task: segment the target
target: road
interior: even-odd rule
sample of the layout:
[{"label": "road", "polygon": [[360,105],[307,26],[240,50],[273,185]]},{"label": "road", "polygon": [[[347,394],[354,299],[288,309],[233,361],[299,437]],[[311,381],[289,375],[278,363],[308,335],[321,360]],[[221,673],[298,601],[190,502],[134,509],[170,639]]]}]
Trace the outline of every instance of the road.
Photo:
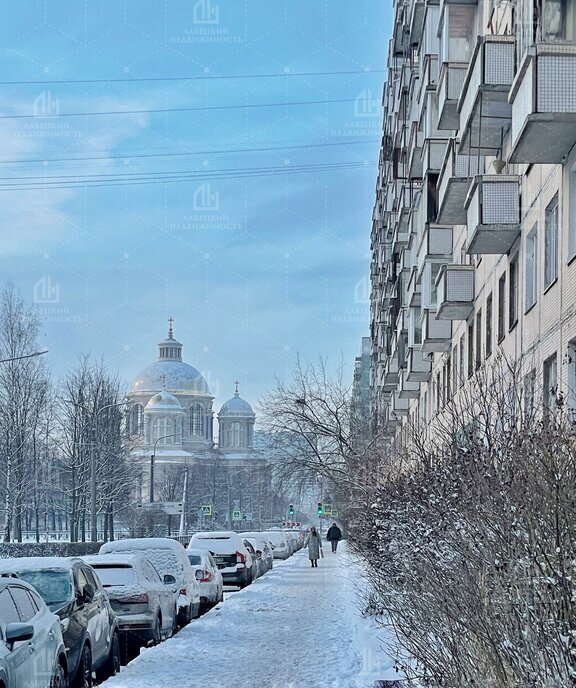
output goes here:
[{"label": "road", "polygon": [[193,622],[174,637],[154,648],[146,649],[116,676],[102,684],[107,688],[217,688],[228,685],[240,688],[364,688],[373,687],[376,680],[401,678],[394,669],[394,662],[381,651],[375,628],[360,615],[357,588],[363,585],[357,568],[343,545],[335,555],[327,547],[318,568],[312,568],[304,550],[284,562],[275,562],[274,569],[242,591],[227,595],[225,601],[200,619]]}]

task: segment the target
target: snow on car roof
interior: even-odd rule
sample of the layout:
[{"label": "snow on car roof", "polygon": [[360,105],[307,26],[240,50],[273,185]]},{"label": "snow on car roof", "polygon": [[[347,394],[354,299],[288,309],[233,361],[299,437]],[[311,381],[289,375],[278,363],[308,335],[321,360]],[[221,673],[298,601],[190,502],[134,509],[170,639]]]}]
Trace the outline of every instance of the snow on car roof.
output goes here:
[{"label": "snow on car roof", "polygon": [[99,550],[99,554],[107,554],[111,552],[124,551],[147,551],[153,549],[170,549],[176,551],[184,551],[184,547],[178,542],[169,538],[129,538],[103,544]]},{"label": "snow on car roof", "polygon": [[206,531],[202,532],[199,532],[194,535],[192,539],[229,539],[239,535],[239,534],[233,531]]},{"label": "snow on car roof", "polygon": [[0,559],[0,570],[4,572],[13,572],[25,570],[42,570],[49,569],[70,570],[72,565],[76,562],[81,560],[77,557],[24,557],[20,558]]},{"label": "snow on car roof", "polygon": [[146,558],[143,555],[134,553],[135,554],[120,552],[112,552],[108,554],[96,555],[92,555],[81,557],[85,562],[91,565],[106,564],[128,564],[133,565]]}]

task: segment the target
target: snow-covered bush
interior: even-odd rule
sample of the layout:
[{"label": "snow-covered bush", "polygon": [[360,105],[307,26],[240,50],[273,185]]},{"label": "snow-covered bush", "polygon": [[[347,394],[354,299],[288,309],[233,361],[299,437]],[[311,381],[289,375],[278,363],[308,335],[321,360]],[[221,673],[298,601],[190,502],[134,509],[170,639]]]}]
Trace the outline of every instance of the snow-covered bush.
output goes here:
[{"label": "snow-covered bush", "polygon": [[82,556],[98,553],[101,543],[71,543],[59,542],[37,543],[0,543],[0,559],[10,558],[33,557],[55,557]]},{"label": "snow-covered bush", "polygon": [[576,685],[575,637],[576,633],[576,463],[575,438],[561,398],[542,413],[518,391],[517,372],[509,368],[477,373],[471,385],[448,400],[427,429],[412,422],[401,442],[391,443],[381,458],[380,470],[365,508],[348,511],[349,542],[367,559],[372,586],[370,607],[386,614],[398,631],[405,647],[417,659],[426,685],[455,688],[565,688]]}]

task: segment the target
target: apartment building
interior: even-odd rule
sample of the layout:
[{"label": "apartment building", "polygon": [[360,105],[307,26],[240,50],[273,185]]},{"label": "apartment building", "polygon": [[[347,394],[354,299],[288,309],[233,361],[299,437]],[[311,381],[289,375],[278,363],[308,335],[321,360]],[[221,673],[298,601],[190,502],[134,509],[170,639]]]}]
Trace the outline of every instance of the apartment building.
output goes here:
[{"label": "apartment building", "polygon": [[525,389],[539,388],[547,398],[561,391],[573,409],[576,401],[576,0],[395,0],[393,34],[389,42],[388,75],[383,94],[384,119],[372,230],[371,377],[373,408],[386,433],[393,437],[410,415],[428,423],[457,390],[499,355],[521,363]]}]

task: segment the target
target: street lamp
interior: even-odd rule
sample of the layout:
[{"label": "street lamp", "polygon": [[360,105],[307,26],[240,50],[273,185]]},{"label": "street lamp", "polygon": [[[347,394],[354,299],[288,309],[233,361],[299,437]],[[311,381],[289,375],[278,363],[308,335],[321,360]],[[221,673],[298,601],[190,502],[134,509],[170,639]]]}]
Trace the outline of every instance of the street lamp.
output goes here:
[{"label": "street lamp", "polygon": [[[97,531],[97,492],[96,469],[96,447],[97,425],[99,416],[102,411],[112,408],[125,405],[129,402],[125,401],[106,405],[101,407],[93,414],[92,421],[90,449],[90,475],[91,517],[91,542],[98,542]],[[92,411],[82,404],[69,400],[64,401],[84,409],[88,414],[92,414]]]},{"label": "street lamp", "polygon": [[13,357],[0,360],[0,363],[2,363],[20,360],[26,359],[39,356],[49,352],[46,349],[45,351],[35,352],[30,354]]},{"label": "street lamp", "polygon": [[149,502],[152,503],[154,502],[154,469],[156,449],[157,444],[162,440],[174,437],[182,436],[184,433],[172,433],[174,434],[165,435],[158,438],[154,441],[153,446],[153,452],[151,456],[150,473],[150,481]]}]

